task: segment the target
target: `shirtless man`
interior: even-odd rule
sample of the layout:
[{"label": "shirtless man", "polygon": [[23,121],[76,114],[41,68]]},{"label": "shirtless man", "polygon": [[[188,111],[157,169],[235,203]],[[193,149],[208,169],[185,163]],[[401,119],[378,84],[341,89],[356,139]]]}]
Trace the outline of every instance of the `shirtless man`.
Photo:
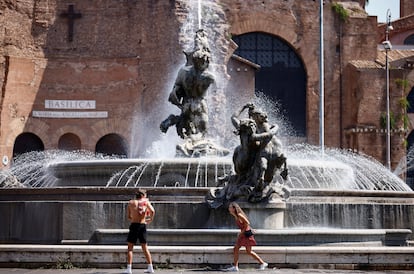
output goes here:
[{"label": "shirtless man", "polygon": [[131,223],[129,228],[129,232],[127,240],[128,244],[127,263],[127,267],[126,274],[132,274],[132,268],[133,248],[139,238],[139,240],[143,252],[149,267],[145,271],[145,273],[154,273],[151,255],[148,249],[146,238],[147,234],[146,225],[152,222],[155,212],[155,211],[149,200],[146,197],[146,191],[140,188],[136,194],[135,199],[129,201],[127,209],[127,216]]}]

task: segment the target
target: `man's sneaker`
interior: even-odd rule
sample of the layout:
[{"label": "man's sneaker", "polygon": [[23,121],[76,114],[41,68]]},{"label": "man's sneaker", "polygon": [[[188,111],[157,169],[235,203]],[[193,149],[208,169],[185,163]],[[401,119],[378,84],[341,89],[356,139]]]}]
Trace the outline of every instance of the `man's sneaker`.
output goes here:
[{"label": "man's sneaker", "polygon": [[238,272],[239,270],[237,266],[233,266],[231,267],[226,269],[227,272]]},{"label": "man's sneaker", "polygon": [[131,269],[127,269],[122,273],[125,274],[132,274],[132,270]]},{"label": "man's sneaker", "polygon": [[268,263],[264,262],[265,263],[261,264],[259,270],[264,270],[268,267]]}]

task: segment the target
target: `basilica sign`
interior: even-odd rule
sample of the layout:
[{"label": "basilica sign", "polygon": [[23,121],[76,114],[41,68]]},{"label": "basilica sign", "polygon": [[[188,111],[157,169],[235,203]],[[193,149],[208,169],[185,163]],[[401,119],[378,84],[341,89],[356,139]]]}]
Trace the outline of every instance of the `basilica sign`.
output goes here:
[{"label": "basilica sign", "polygon": [[45,100],[45,109],[68,110],[77,110],[75,111],[62,111],[48,110],[44,111],[32,110],[32,117],[45,118],[108,118],[108,111],[78,111],[81,110],[89,110],[96,109],[96,100]]},{"label": "basilica sign", "polygon": [[48,109],[95,109],[96,107],[96,101],[94,100],[45,100],[45,108]]}]

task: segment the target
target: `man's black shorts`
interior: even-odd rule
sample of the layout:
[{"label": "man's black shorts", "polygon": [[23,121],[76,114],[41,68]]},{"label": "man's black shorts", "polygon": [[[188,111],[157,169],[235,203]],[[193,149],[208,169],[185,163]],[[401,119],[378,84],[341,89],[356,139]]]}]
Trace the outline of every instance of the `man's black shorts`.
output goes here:
[{"label": "man's black shorts", "polygon": [[139,238],[139,242],[142,244],[147,243],[147,235],[146,224],[136,223],[131,223],[129,227],[129,231],[127,239],[127,242],[135,244]]}]

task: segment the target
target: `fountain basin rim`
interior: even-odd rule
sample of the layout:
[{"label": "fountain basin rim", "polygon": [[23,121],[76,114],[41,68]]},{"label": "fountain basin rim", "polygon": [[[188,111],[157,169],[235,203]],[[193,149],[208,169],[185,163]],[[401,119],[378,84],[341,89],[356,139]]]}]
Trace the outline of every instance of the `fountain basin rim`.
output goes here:
[{"label": "fountain basin rim", "polygon": [[126,201],[134,197],[136,190],[140,188],[146,189],[150,198],[153,196],[166,196],[171,195],[171,191],[175,192],[175,195],[188,196],[197,196],[204,197],[211,190],[208,188],[196,188],[174,187],[129,187],[125,188],[115,187],[89,187],[75,187],[31,188],[0,188],[0,201],[35,201],[39,200],[50,201],[71,201],[73,196],[78,200],[105,201]]},{"label": "fountain basin rim", "polygon": [[[162,168],[170,172],[181,170],[185,174],[190,167],[204,167],[211,168],[218,167],[227,169],[229,171],[233,169],[233,162],[231,157],[202,157],[198,158],[166,158],[162,159],[140,158],[116,159],[79,160],[71,161],[58,161],[49,164],[47,168],[56,178],[66,178],[69,174],[72,176],[87,176],[85,174],[103,176],[113,175],[115,172],[125,170],[129,168],[137,168],[149,166],[156,168]],[[348,166],[342,163],[332,161],[300,159],[288,160],[288,167],[307,167],[324,168],[337,170],[340,169],[347,173],[352,173],[352,169]]]},{"label": "fountain basin rim", "polygon": [[[38,188],[34,187],[32,188],[28,187],[24,188],[0,188],[0,194],[4,195],[17,193],[21,194],[30,193],[40,194],[51,193],[58,193],[69,194],[86,193],[90,192],[95,193],[111,193],[134,194],[136,190],[141,188],[146,189],[148,193],[168,193],[172,190],[179,192],[199,192],[206,193],[212,189],[217,189],[214,187],[190,187],[192,188],[184,187],[115,187],[93,186],[60,186],[58,187],[46,187]],[[365,196],[363,197],[375,196],[394,197],[401,198],[405,197],[410,198],[414,198],[414,191],[392,191],[370,190],[343,190],[321,189],[315,189],[305,188],[301,189],[297,188],[293,189],[289,188],[290,196]]]},{"label": "fountain basin rim", "polygon": [[[323,235],[332,234],[336,234],[339,232],[344,235],[364,235],[368,234],[377,235],[381,234],[384,235],[388,232],[399,233],[404,233],[409,234],[413,233],[411,229],[363,229],[341,228],[317,227],[293,227],[289,228],[267,229],[255,229],[256,233],[258,234],[262,233],[269,234],[279,235],[283,234],[290,235],[318,234]],[[236,233],[241,231],[237,229],[221,228],[208,229],[210,228],[192,229],[185,228],[175,229],[157,229],[151,228],[147,231],[156,232],[161,232],[164,234],[187,234],[190,232],[194,233],[195,232],[213,234],[232,233]],[[118,233],[128,231],[128,229],[96,229],[95,232],[106,233]]]},{"label": "fountain basin rim", "polygon": [[68,166],[90,165],[93,164],[104,164],[110,166],[115,165],[122,164],[122,166],[130,165],[145,164],[159,164],[182,163],[198,164],[201,163],[232,163],[232,159],[228,157],[203,157],[201,158],[165,158],[161,159],[145,158],[139,158],[117,159],[107,159],[85,160],[63,161],[57,161],[49,164],[48,167],[54,167],[63,165]]},{"label": "fountain basin rim", "polygon": [[[116,159],[105,159],[83,160],[77,160],[57,161],[49,164],[48,167],[54,167],[63,165],[68,166],[88,165],[93,164],[104,164],[110,166],[121,164],[123,166],[127,165],[148,164],[160,164],[185,163],[194,164],[207,163],[212,164],[221,163],[232,164],[232,157],[210,157],[190,158],[186,158],[180,157],[178,158],[162,158],[158,159],[152,158],[138,158]],[[305,166],[333,168],[338,168],[351,169],[351,167],[341,162],[337,161],[319,160],[313,159],[287,158],[288,165],[301,166]]]},{"label": "fountain basin rim", "polygon": [[[136,191],[139,187],[89,187],[58,187],[36,188],[0,188],[0,201],[30,201],[41,200],[48,201],[82,199],[94,201],[111,201],[109,200],[123,201],[132,198]],[[366,199],[385,202],[385,200],[390,203],[396,202],[404,204],[410,204],[414,203],[414,191],[409,192],[356,190],[348,191],[327,190],[311,189],[292,189],[286,202],[297,200],[301,200],[318,199],[323,202],[331,201],[338,199],[342,201],[349,199]],[[150,198],[154,198],[157,196],[166,197],[172,193],[183,197],[195,195],[201,197],[200,201],[210,192],[212,188],[204,187],[194,187],[190,188],[182,187],[141,187],[146,189]]]},{"label": "fountain basin rim", "polygon": [[327,189],[297,188],[289,188],[289,192],[291,196],[307,196],[305,197],[314,196],[335,196],[339,197],[344,196],[351,196],[368,197],[372,196],[379,197],[377,196],[388,197],[394,197],[398,198],[405,197],[414,197],[414,191],[401,191],[379,190],[339,190]]}]

